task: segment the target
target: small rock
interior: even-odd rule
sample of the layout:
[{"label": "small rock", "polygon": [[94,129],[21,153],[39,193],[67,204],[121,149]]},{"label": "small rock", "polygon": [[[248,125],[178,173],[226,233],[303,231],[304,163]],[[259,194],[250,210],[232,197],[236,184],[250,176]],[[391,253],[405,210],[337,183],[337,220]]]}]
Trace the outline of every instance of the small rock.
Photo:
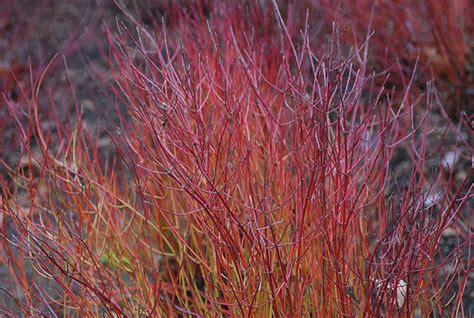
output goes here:
[{"label": "small rock", "polygon": [[107,147],[111,145],[112,145],[112,143],[109,137],[102,137],[104,138],[100,138],[97,143],[98,147]]},{"label": "small rock", "polygon": [[448,237],[453,236],[457,236],[457,231],[451,227],[446,228],[442,233],[442,236]]},{"label": "small rock", "polygon": [[450,151],[446,153],[442,160],[442,164],[445,169],[453,169],[454,166],[458,161],[460,157],[459,153],[455,151]]},{"label": "small rock", "polygon": [[95,110],[95,105],[91,100],[85,99],[83,100],[82,101],[81,106],[82,106],[84,110],[88,110],[92,111]]},{"label": "small rock", "polygon": [[462,182],[467,178],[467,172],[463,170],[459,172],[458,172],[455,177],[456,181],[461,183]]},{"label": "small rock", "polygon": [[431,207],[433,205],[439,202],[442,198],[442,197],[441,193],[437,192],[433,193],[431,193],[425,198],[424,203],[425,208]]}]

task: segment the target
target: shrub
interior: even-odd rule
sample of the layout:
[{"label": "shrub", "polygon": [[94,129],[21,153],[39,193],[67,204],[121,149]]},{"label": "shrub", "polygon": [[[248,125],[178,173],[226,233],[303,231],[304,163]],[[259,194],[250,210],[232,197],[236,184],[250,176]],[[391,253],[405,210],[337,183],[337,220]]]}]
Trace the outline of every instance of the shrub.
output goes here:
[{"label": "shrub", "polygon": [[[60,119],[55,106],[46,118],[39,119],[39,88],[29,97],[26,117],[8,102],[22,141],[25,164],[10,168],[13,182],[5,184],[2,203],[3,227],[1,260],[10,273],[10,285],[23,293],[7,292],[24,314],[45,315],[178,316],[389,316],[411,314],[417,311],[424,315],[462,312],[462,296],[471,262],[461,259],[462,242],[448,256],[440,253],[438,243],[444,230],[457,227],[460,213],[468,209],[469,187],[444,177],[444,169],[432,171],[427,163],[433,154],[427,146],[431,125],[432,86],[421,97],[411,93],[409,82],[400,100],[374,83],[380,79],[368,72],[366,46],[345,53],[340,47],[336,28],[322,55],[305,27],[299,36],[290,34],[275,2],[271,23],[263,24],[253,18],[235,19],[245,9],[236,4],[216,4],[207,11],[207,19],[182,11],[174,29],[155,23],[155,34],[140,25],[134,33],[121,23],[115,32],[105,28],[110,45],[110,67],[116,82],[114,92],[127,109],[132,121],[122,120],[122,128],[109,135],[115,146],[115,155],[103,158],[97,137],[82,123],[80,107],[71,104],[71,118]],[[406,168],[397,167],[394,157],[405,153]],[[422,103],[427,111],[418,117],[413,110]],[[454,270],[445,275],[445,264],[454,260]],[[40,124],[45,120],[56,122],[54,130]],[[406,175],[400,180],[392,176],[396,169]],[[436,188],[441,191],[427,204]],[[453,282],[459,284],[452,297]]]}]

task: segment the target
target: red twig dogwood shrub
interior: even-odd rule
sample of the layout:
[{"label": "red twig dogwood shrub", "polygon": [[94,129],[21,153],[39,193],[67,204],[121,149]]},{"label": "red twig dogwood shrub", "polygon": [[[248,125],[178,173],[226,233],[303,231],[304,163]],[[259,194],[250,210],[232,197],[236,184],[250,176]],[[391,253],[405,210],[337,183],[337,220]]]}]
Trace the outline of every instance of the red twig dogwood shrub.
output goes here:
[{"label": "red twig dogwood shrub", "polygon": [[[139,25],[133,32],[121,24],[115,32],[105,29],[110,43],[110,66],[116,79],[115,92],[131,117],[131,122],[122,121],[122,128],[110,135],[116,154],[102,157],[99,140],[82,124],[80,107],[73,107],[67,119],[54,110],[41,119],[38,114],[41,77],[28,103],[28,112],[18,113],[13,101],[9,101],[10,112],[18,127],[27,164],[11,167],[12,182],[4,185],[2,204],[3,224],[1,261],[9,271],[11,291],[5,290],[24,314],[35,315],[93,316],[104,313],[111,316],[266,316],[270,317],[341,316],[371,317],[423,314],[462,313],[462,296],[471,262],[460,259],[461,244],[450,255],[441,255],[437,246],[443,230],[456,226],[460,213],[469,208],[467,186],[440,177],[442,170],[430,171],[426,163],[432,154],[425,144],[431,128],[430,111],[433,95],[431,88],[422,96],[412,96],[409,84],[401,100],[395,100],[390,91],[375,86],[376,77],[367,71],[367,46],[343,53],[334,30],[331,42],[314,43],[306,26],[298,36],[290,36],[278,6],[274,2],[271,20],[276,28],[269,39],[266,27],[251,18],[238,21],[232,19],[242,8],[224,3],[209,9],[207,19],[184,14],[172,31],[158,24],[154,33]],[[392,177],[395,154],[406,153],[407,167],[403,185]],[[415,116],[414,108],[421,103],[428,109],[422,117]],[[428,205],[426,199],[435,187],[442,190]],[[443,275],[445,265],[455,259],[454,271]],[[54,121],[55,130],[41,127],[41,120]],[[460,286],[451,294],[454,281]]]}]

